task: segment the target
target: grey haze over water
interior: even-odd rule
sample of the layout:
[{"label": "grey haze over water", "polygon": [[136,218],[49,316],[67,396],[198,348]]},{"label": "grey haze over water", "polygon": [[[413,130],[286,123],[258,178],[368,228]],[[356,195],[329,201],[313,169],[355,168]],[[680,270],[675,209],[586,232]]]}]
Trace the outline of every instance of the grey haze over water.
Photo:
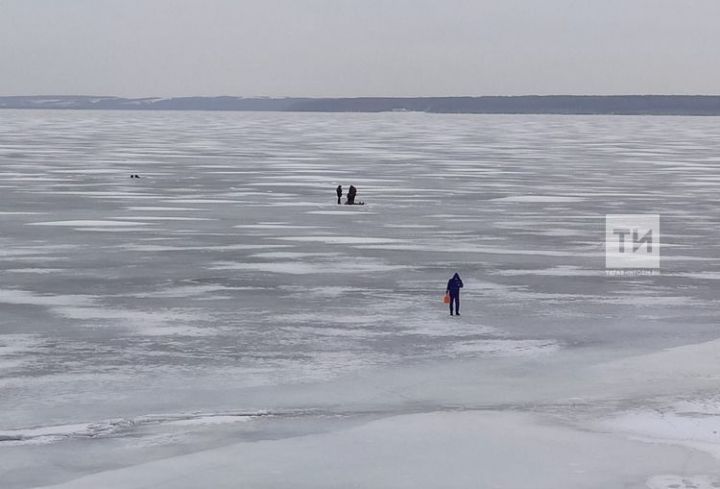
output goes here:
[{"label": "grey haze over water", "polygon": [[507,95],[546,94],[716,94],[720,76],[718,62],[720,4],[714,0],[618,0],[596,1],[560,0],[392,0],[160,0],[138,1],[110,0],[3,0],[0,4],[0,95],[193,96],[285,96],[308,97]]}]

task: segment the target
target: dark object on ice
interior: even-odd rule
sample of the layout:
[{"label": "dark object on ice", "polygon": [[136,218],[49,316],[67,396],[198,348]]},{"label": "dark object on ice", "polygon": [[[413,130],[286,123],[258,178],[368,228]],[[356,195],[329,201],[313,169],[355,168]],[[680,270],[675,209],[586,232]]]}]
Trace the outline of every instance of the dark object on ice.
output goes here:
[{"label": "dark object on ice", "polygon": [[134,178],[138,179],[140,178],[139,175],[135,174],[131,174],[130,177],[130,178]]},{"label": "dark object on ice", "polygon": [[140,178],[140,176],[136,174],[135,173],[135,178],[138,179]]},{"label": "dark object on ice", "polygon": [[453,316],[453,303],[455,306],[455,314],[459,316],[460,296],[460,289],[463,288],[463,283],[458,273],[455,273],[451,279],[448,282],[446,290],[450,297],[450,303],[449,301],[450,311],[450,315]]},{"label": "dark object on ice", "polygon": [[[361,201],[359,202],[355,202],[355,199],[357,192],[356,188],[352,185],[350,185],[345,203],[345,205],[365,205],[365,203]],[[340,203],[340,193],[338,193],[338,203]],[[340,190],[337,191],[340,192]]]},{"label": "dark object on ice", "polygon": [[337,203],[338,205],[341,204],[342,190],[342,186],[340,185],[339,184],[336,190],[337,198]]},{"label": "dark object on ice", "polygon": [[357,191],[355,187],[352,185],[350,185],[347,196],[346,205],[354,205],[355,203],[355,199]]}]

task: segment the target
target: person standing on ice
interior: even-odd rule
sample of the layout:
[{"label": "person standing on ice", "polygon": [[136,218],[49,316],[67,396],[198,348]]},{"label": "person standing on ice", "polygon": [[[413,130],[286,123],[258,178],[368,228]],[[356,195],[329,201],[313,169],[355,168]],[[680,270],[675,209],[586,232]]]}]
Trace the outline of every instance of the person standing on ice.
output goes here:
[{"label": "person standing on ice", "polygon": [[463,288],[463,283],[458,273],[455,273],[452,278],[448,282],[446,291],[450,297],[449,307],[450,305],[450,315],[453,316],[453,303],[455,306],[455,315],[460,316],[459,308],[460,306],[460,289]]},{"label": "person standing on ice", "polygon": [[356,188],[352,185],[350,185],[347,196],[346,204],[349,205],[354,205],[355,203],[355,197],[357,192]]},{"label": "person standing on ice", "polygon": [[340,185],[339,184],[336,190],[337,198],[337,203],[338,205],[341,204],[342,190],[342,186]]}]

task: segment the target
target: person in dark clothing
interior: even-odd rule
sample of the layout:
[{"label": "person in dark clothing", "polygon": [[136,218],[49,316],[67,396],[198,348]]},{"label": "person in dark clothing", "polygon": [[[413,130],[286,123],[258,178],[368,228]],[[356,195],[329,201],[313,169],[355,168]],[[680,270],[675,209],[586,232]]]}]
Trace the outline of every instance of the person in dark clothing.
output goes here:
[{"label": "person in dark clothing", "polygon": [[354,205],[355,203],[355,197],[357,192],[356,188],[352,185],[350,185],[347,196],[346,204],[349,205]]},{"label": "person in dark clothing", "polygon": [[455,306],[455,315],[460,316],[459,308],[460,302],[460,289],[463,288],[463,283],[457,272],[452,277],[448,282],[446,291],[450,297],[450,315],[453,316],[453,303]]},{"label": "person in dark clothing", "polygon": [[337,198],[337,203],[338,205],[341,204],[342,190],[342,186],[340,185],[339,184],[336,190]]}]

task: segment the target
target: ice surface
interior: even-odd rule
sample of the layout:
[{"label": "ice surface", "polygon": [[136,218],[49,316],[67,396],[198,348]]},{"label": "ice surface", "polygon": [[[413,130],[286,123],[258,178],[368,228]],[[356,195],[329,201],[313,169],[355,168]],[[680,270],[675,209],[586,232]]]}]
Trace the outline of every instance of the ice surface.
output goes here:
[{"label": "ice surface", "polygon": [[108,226],[112,227],[131,226],[137,226],[144,225],[144,223],[138,222],[111,220],[71,220],[69,221],[34,222],[27,224],[38,226],[55,226],[78,227],[88,226],[89,227],[99,227]]},{"label": "ice surface", "polygon": [[219,262],[210,266],[210,270],[223,270],[256,271],[272,273],[308,275],[311,274],[325,274],[329,273],[338,274],[349,274],[359,272],[378,272],[399,270],[407,267],[399,265],[389,265],[378,261],[370,260],[349,260],[344,262],[332,261],[313,263],[287,262],[278,261],[262,263],[229,263]]},{"label": "ice surface", "polygon": [[640,439],[671,444],[682,445],[705,451],[720,459],[720,421],[718,415],[709,415],[702,413],[696,413],[645,411],[638,411],[619,416],[605,423],[606,427],[615,431],[620,431],[632,435]]},{"label": "ice surface", "polygon": [[287,237],[276,238],[283,240],[305,242],[314,242],[330,244],[352,245],[361,244],[370,244],[393,243],[399,241],[394,239],[364,236],[289,236]]},{"label": "ice surface", "polygon": [[203,221],[216,220],[211,218],[195,217],[168,216],[167,216],[129,216],[125,217],[118,217],[114,219],[134,221],[132,220],[141,221]]},{"label": "ice surface", "polygon": [[119,419],[109,420],[97,423],[54,426],[5,431],[0,433],[0,440],[10,446],[26,445],[47,444],[64,440],[80,438],[91,438],[96,439],[110,437],[120,434],[126,435],[149,425],[156,427],[161,426],[165,427],[215,425],[249,421],[258,416],[264,416],[266,413],[186,413],[182,414],[148,415],[129,419]]},{"label": "ice surface", "polygon": [[651,477],[647,482],[648,489],[715,489],[720,487],[720,480],[715,477],[700,475],[681,475],[672,474],[668,475],[662,475]]},{"label": "ice surface", "polygon": [[[718,488],[717,387],[720,377],[717,323],[720,233],[717,225],[720,129],[710,118],[243,113],[3,111],[0,127],[0,277],[0,487],[24,489],[62,484],[65,488],[204,487],[585,487]],[[653,276],[611,276],[604,271],[604,216],[609,213],[660,213],[662,226],[662,269]],[[448,278],[457,270],[464,280],[461,317],[451,317],[441,300]],[[365,206],[337,206],[335,187],[355,185]]]},{"label": "ice surface", "polygon": [[200,210],[199,208],[187,207],[174,207],[152,206],[129,206],[126,210],[135,211],[176,211],[180,212],[189,211],[195,211]]},{"label": "ice surface", "polygon": [[[700,471],[713,465],[702,457],[685,460],[682,450],[653,448],[649,445],[614,439],[608,435],[590,434],[545,426],[524,415],[487,412],[414,414],[377,420],[361,426],[326,434],[238,444],[234,446],[147,463],[128,469],[123,469],[92,475],[49,488],[58,489],[139,489],[147,487],[171,487],[181,489],[212,487],[218,489],[235,488],[240,480],[249,487],[284,487],[289,483],[296,488],[335,488],[340,480],[350,487],[388,487],[413,489],[483,487],[530,487],[546,489],[561,487],[616,487],[623,483],[643,487],[645,473],[655,471]],[[652,489],[659,487],[675,478],[666,475],[651,477]],[[718,476],[702,475],[693,478],[711,487]],[[602,452],[602,457],[590,455]]]},{"label": "ice surface", "polygon": [[513,202],[545,203],[581,202],[585,199],[577,197],[559,196],[528,195],[530,196],[512,196],[492,199],[496,201]]}]

